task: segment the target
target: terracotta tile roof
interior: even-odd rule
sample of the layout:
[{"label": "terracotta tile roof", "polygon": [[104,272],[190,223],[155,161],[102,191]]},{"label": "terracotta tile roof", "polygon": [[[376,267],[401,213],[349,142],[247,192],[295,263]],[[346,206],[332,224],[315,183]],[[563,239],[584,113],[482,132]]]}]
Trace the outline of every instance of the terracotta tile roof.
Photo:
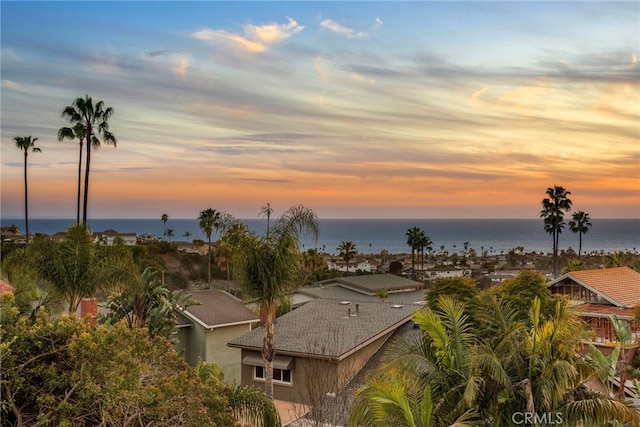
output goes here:
[{"label": "terracotta tile roof", "polygon": [[562,282],[563,280],[570,279],[583,286],[595,292],[600,294],[615,305],[628,308],[640,303],[640,273],[637,272],[627,267],[618,267],[616,268],[611,268],[592,270],[574,271],[566,274],[553,281],[551,285]]}]

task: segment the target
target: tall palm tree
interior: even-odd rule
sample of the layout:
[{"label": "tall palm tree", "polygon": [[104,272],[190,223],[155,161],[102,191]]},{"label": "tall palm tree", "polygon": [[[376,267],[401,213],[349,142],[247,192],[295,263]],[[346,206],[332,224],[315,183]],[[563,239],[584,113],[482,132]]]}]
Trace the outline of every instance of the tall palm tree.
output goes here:
[{"label": "tall palm tree", "polygon": [[172,240],[173,235],[174,237],[174,232],[172,228],[171,230],[170,228],[165,230],[165,234],[169,239],[170,243]]},{"label": "tall palm tree", "polygon": [[270,204],[268,203],[267,202],[265,206],[261,206],[260,211],[260,215],[265,216],[267,219],[267,223],[266,234],[268,237],[270,225],[270,218],[273,212],[273,208],[271,208]]},{"label": "tall palm tree", "polygon": [[162,214],[161,219],[163,223],[163,236],[166,236],[166,222],[168,221],[169,217],[167,214]]},{"label": "tall palm tree", "polygon": [[221,213],[212,208],[208,208],[200,212],[199,218],[199,225],[200,227],[207,237],[208,241],[208,284],[212,283],[211,282],[211,236],[214,231],[220,227]]},{"label": "tall palm tree", "polygon": [[356,246],[352,241],[343,241],[337,248],[340,252],[339,256],[346,262],[346,266],[347,274],[349,273],[349,261],[353,259],[357,253]]},{"label": "tall palm tree", "polygon": [[592,227],[590,220],[589,214],[582,211],[578,211],[573,213],[571,222],[569,220],[569,229],[574,233],[579,233],[579,248],[578,257],[579,259],[581,254],[582,240],[582,235],[588,232],[589,228]]},{"label": "tall palm tree", "polygon": [[297,284],[300,265],[300,246],[299,239],[302,234],[310,235],[316,240],[318,235],[318,218],[312,210],[302,205],[297,205],[288,209],[271,227],[268,235],[259,235],[251,231],[240,222],[225,233],[234,249],[233,261],[237,271],[238,280],[248,298],[253,298],[264,315],[264,336],[262,353],[265,364],[265,393],[273,400],[273,360],[275,353],[274,328],[275,309],[277,302],[281,301]]},{"label": "tall palm tree", "polygon": [[408,229],[405,235],[407,239],[407,245],[411,247],[412,263],[412,271],[415,278],[416,253],[418,249],[418,241],[420,233],[421,232],[420,228],[414,226],[414,227]]},{"label": "tall palm tree", "polygon": [[183,235],[188,242],[189,240],[189,239],[192,234],[190,231],[186,231]]},{"label": "tall palm tree", "polygon": [[421,229],[416,239],[417,248],[420,252],[421,258],[421,262],[422,280],[424,281],[424,254],[425,248],[428,252],[432,250],[432,242],[428,236]]},{"label": "tall palm tree", "polygon": [[[105,108],[103,101],[99,101],[94,105],[92,98],[87,95],[83,98],[79,97],[70,105],[65,107],[62,113],[62,117],[68,119],[72,125],[82,124],[85,130],[86,150],[86,157],[84,187],[83,210],[82,224],[86,225],[87,220],[89,180],[92,148],[97,149],[104,142],[103,144],[116,146],[117,142],[116,138],[109,130],[109,120],[114,112],[112,107]],[[102,142],[98,137],[102,135]]]},{"label": "tall palm tree", "polygon": [[565,225],[564,218],[564,212],[571,211],[572,202],[568,197],[571,193],[560,186],[556,185],[553,187],[547,188],[546,193],[549,197],[542,199],[542,204],[543,208],[540,213],[540,217],[544,220],[544,230],[548,233],[552,235],[553,245],[553,274],[556,278],[558,273],[557,256],[559,241],[559,237]]},{"label": "tall palm tree", "polygon": [[80,223],[81,190],[81,177],[83,150],[84,141],[86,137],[86,127],[81,123],[76,123],[72,128],[68,127],[63,127],[58,130],[58,140],[61,141],[64,139],[79,139],[79,152],[78,173],[77,196],[77,213],[76,224]]},{"label": "tall palm tree", "polygon": [[29,244],[29,236],[28,213],[28,198],[27,175],[27,160],[29,151],[34,152],[41,152],[42,150],[34,145],[37,140],[38,142],[38,138],[32,138],[32,136],[25,136],[23,137],[14,137],[15,144],[17,148],[21,150],[24,154],[24,189],[25,211],[25,223],[26,239],[26,243]]}]

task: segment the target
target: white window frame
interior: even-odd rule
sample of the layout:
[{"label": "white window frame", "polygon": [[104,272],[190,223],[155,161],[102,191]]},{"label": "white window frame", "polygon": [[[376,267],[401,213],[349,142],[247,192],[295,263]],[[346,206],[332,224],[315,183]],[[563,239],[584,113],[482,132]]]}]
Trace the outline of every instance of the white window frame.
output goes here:
[{"label": "white window frame", "polygon": [[[289,386],[293,385],[292,377],[292,373],[291,369],[283,369],[273,368],[273,383],[280,384]],[[265,366],[253,366],[253,380],[262,382],[265,381]],[[289,381],[284,380],[284,372],[289,372]],[[262,371],[263,377],[258,376],[258,368]],[[279,375],[276,374],[279,373]]]}]

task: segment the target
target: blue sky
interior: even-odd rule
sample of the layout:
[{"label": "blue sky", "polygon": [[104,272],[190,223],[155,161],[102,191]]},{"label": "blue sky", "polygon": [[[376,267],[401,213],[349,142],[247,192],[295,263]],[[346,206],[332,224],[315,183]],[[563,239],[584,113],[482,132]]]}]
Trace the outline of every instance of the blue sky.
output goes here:
[{"label": "blue sky", "polygon": [[1,2],[2,216],[23,216],[23,158],[12,142],[14,136],[33,135],[44,152],[29,155],[30,217],[73,217],[75,212],[77,141],[57,142],[57,129],[66,125],[59,113],[77,97],[88,94],[115,109],[110,128],[118,139],[117,148],[101,147],[92,158],[90,215],[94,217],[194,217],[207,206],[250,218],[267,202],[283,210],[300,202],[314,209],[321,217],[536,218],[547,187],[559,184],[571,190],[575,208],[600,218],[640,218],[640,92],[639,88],[640,2],[11,2]]}]

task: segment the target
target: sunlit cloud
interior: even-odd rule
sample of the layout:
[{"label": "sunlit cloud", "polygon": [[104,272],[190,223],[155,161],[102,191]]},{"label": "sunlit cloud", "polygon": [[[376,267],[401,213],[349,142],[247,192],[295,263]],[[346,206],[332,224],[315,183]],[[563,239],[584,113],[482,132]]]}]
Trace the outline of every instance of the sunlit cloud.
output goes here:
[{"label": "sunlit cloud", "polygon": [[246,24],[244,27],[244,35],[228,32],[224,30],[204,29],[198,31],[192,34],[192,38],[217,44],[226,44],[230,43],[240,47],[250,53],[260,53],[266,51],[269,45],[278,43],[290,37],[303,30],[305,27],[298,24],[293,18],[288,18],[287,24],[276,24],[276,23],[259,26]]},{"label": "sunlit cloud", "polygon": [[330,19],[326,19],[320,22],[320,26],[334,33],[346,36],[348,38],[361,38],[366,37],[367,34],[364,32],[357,32],[354,30],[341,25],[338,23]]}]

